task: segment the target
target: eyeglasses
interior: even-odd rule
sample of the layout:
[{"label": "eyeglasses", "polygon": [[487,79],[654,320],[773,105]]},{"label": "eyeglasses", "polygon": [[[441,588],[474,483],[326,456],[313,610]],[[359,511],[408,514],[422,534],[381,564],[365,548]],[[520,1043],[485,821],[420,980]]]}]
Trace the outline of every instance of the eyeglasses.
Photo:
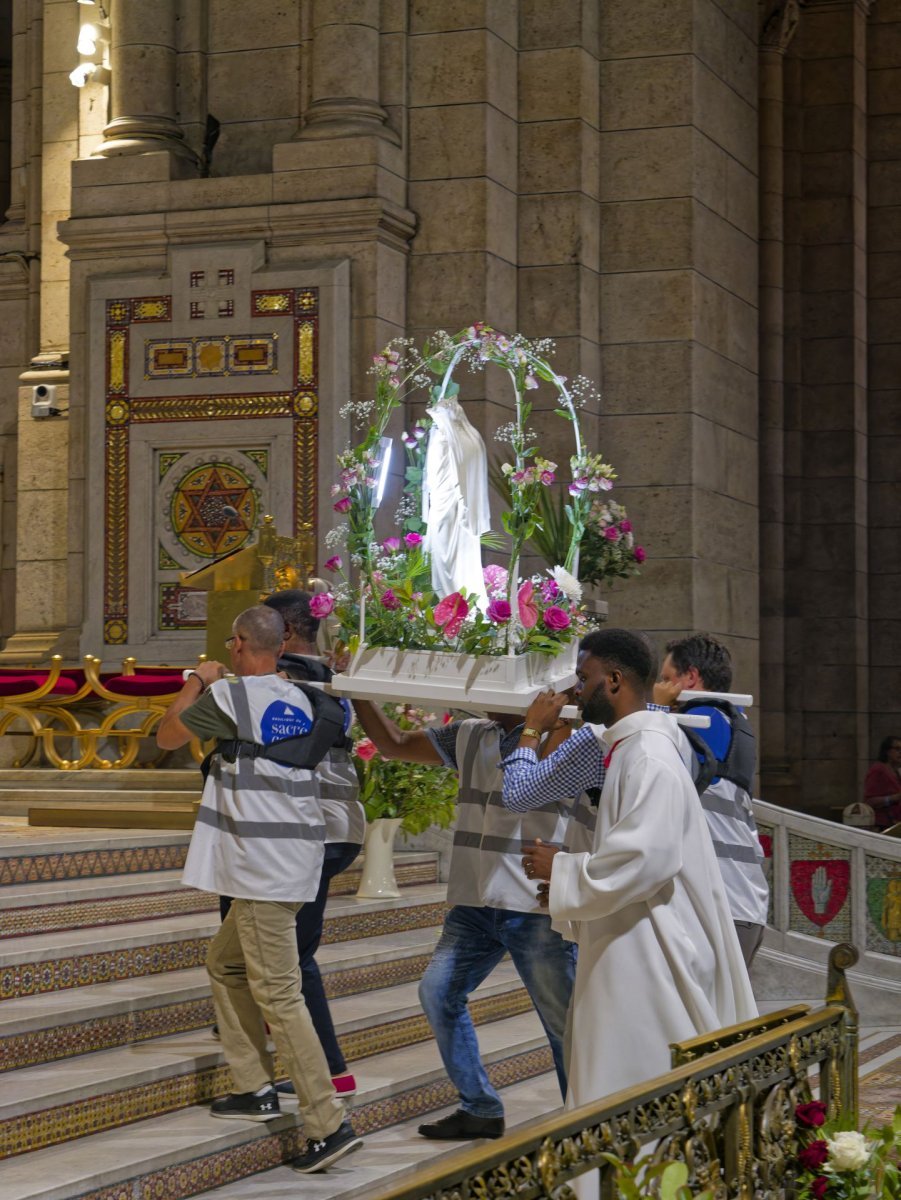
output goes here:
[{"label": "eyeglasses", "polygon": [[225,640],[224,645],[227,650],[231,650],[235,645],[240,635],[232,635]]}]

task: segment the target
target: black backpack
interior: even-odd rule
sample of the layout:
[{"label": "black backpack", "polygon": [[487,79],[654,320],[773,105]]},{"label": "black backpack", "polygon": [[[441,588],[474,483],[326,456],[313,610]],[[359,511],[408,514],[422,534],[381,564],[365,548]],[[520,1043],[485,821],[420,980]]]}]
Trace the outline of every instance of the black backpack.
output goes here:
[{"label": "black backpack", "polygon": [[731,731],[730,745],[725,758],[722,762],[718,760],[699,731],[688,727],[682,729],[695,753],[699,769],[694,781],[698,796],[703,795],[714,778],[720,777],[734,783],[744,791],[751,793],[756,762],[756,743],[753,731],[745,715],[727,701],[698,699],[679,706],[678,712],[687,713],[697,707],[714,708],[722,712],[728,719]]}]

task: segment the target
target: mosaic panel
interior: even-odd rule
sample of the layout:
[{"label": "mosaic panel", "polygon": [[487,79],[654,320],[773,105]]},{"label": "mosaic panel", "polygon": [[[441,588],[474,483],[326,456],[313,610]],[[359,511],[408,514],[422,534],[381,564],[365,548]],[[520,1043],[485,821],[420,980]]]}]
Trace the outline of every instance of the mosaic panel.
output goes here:
[{"label": "mosaic panel", "polygon": [[[304,1143],[302,1132],[296,1127],[279,1131],[218,1153],[179,1164],[85,1193],[82,1200],[178,1200],[277,1166],[298,1155]],[[443,1079],[356,1107],[353,1116],[355,1130],[363,1135],[406,1121],[447,1106],[458,1098],[451,1081]],[[553,1062],[549,1047],[514,1055],[487,1066],[488,1076],[495,1088],[507,1087],[550,1071]]]},{"label": "mosaic panel", "polygon": [[794,834],[789,834],[790,875],[789,930],[837,942],[851,940],[851,906],[850,902],[851,856],[849,850],[816,841]]},{"label": "mosaic panel", "polygon": [[316,381],[316,364],[315,360],[316,326],[314,321],[298,321],[297,329],[296,383],[300,386],[308,387],[314,385]]},{"label": "mosaic panel", "polygon": [[161,481],[173,466],[184,457],[185,451],[179,451],[177,452],[160,452],[158,458],[158,477]]},{"label": "mosaic panel", "polygon": [[[158,584],[157,620],[160,630],[202,630],[206,628],[207,616],[208,594],[203,590],[184,586],[176,582]],[[161,569],[172,569],[170,565],[160,562]]]},{"label": "mosaic panel", "polygon": [[0,885],[4,886],[161,871],[180,869],[184,866],[188,846],[187,837],[184,843],[153,846],[93,849],[42,855],[0,857]]},{"label": "mosaic panel", "polygon": [[144,379],[167,379],[191,377],[194,372],[194,349],[192,339],[148,339],[144,344],[145,358]]},{"label": "mosaic panel", "polygon": [[251,295],[251,316],[263,316],[272,314],[289,313],[293,311],[294,296],[292,289],[281,289],[266,291],[253,291]]},{"label": "mosaic panel", "polygon": [[271,374],[277,372],[277,333],[266,337],[236,337],[228,340],[227,351],[227,369],[229,374]]},{"label": "mosaic panel", "polygon": [[901,864],[876,856],[866,855],[867,949],[895,956],[901,956]]},{"label": "mosaic panel", "polygon": [[183,564],[178,563],[168,552],[162,544],[158,544],[158,570],[180,570],[184,569]]},{"label": "mosaic panel", "polygon": [[176,540],[191,554],[204,558],[216,558],[238,549],[247,542],[256,526],[260,515],[258,494],[250,477],[239,467],[232,463],[217,461],[193,468],[176,484],[169,506],[169,523]]},{"label": "mosaic panel", "polygon": [[147,322],[166,322],[171,320],[171,296],[161,296],[157,297],[145,297],[132,301],[132,321],[136,323]]}]

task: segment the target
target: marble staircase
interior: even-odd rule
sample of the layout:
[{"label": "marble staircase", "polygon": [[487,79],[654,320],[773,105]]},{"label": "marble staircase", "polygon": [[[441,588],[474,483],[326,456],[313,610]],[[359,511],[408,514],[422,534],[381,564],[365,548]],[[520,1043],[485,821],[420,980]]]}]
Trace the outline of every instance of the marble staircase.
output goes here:
[{"label": "marble staircase", "polygon": [[[231,1088],[220,1046],[210,1033],[213,1016],[202,958],[219,921],[214,898],[182,888],[178,880],[188,838],[182,833],[32,829],[9,817],[0,822],[0,1152],[3,1200],[136,1200],[137,1196],[176,1200],[221,1186],[246,1188],[249,1196],[264,1179],[300,1180],[285,1168],[247,1179],[290,1158],[302,1142],[291,1100],[283,1105],[283,1117],[264,1126],[211,1119],[205,1105]],[[357,867],[337,879],[331,894],[320,961],[342,1047],[359,1084],[352,1115],[367,1147],[341,1167],[341,1177],[354,1192],[445,1150],[416,1137],[415,1128],[422,1116],[450,1106],[454,1099],[417,1000],[416,985],[440,930],[445,906],[434,853],[398,854],[399,901],[356,900]],[[524,990],[506,962],[480,987],[472,1006],[489,1075],[509,1095],[510,1123],[543,1114],[560,1103],[547,1045]],[[317,1194],[336,1196],[337,1176],[331,1172]]]}]

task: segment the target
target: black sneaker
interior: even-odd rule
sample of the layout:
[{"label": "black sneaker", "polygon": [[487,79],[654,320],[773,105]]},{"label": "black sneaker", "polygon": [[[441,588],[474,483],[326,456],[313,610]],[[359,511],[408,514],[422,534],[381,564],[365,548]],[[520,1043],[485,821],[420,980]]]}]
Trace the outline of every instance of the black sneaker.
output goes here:
[{"label": "black sneaker", "polygon": [[210,1032],[212,1037],[217,1040],[221,1040],[220,1035],[218,1024],[214,1024],[211,1028]]},{"label": "black sneaker", "polygon": [[356,1150],[363,1144],[362,1139],[356,1135],[349,1120],[345,1119],[336,1131],[321,1140],[308,1140],[305,1152],[288,1164],[296,1171],[303,1173],[313,1173],[324,1170],[342,1157]]},{"label": "black sneaker", "polygon": [[260,1096],[253,1093],[232,1094],[213,1101],[210,1111],[213,1117],[254,1121],[267,1121],[280,1115],[278,1096],[274,1087],[270,1087]]},{"label": "black sneaker", "polygon": [[503,1117],[479,1117],[460,1109],[434,1122],[420,1125],[417,1132],[422,1136],[430,1139],[443,1140],[467,1140],[483,1138],[495,1139],[503,1136],[505,1125]]}]

